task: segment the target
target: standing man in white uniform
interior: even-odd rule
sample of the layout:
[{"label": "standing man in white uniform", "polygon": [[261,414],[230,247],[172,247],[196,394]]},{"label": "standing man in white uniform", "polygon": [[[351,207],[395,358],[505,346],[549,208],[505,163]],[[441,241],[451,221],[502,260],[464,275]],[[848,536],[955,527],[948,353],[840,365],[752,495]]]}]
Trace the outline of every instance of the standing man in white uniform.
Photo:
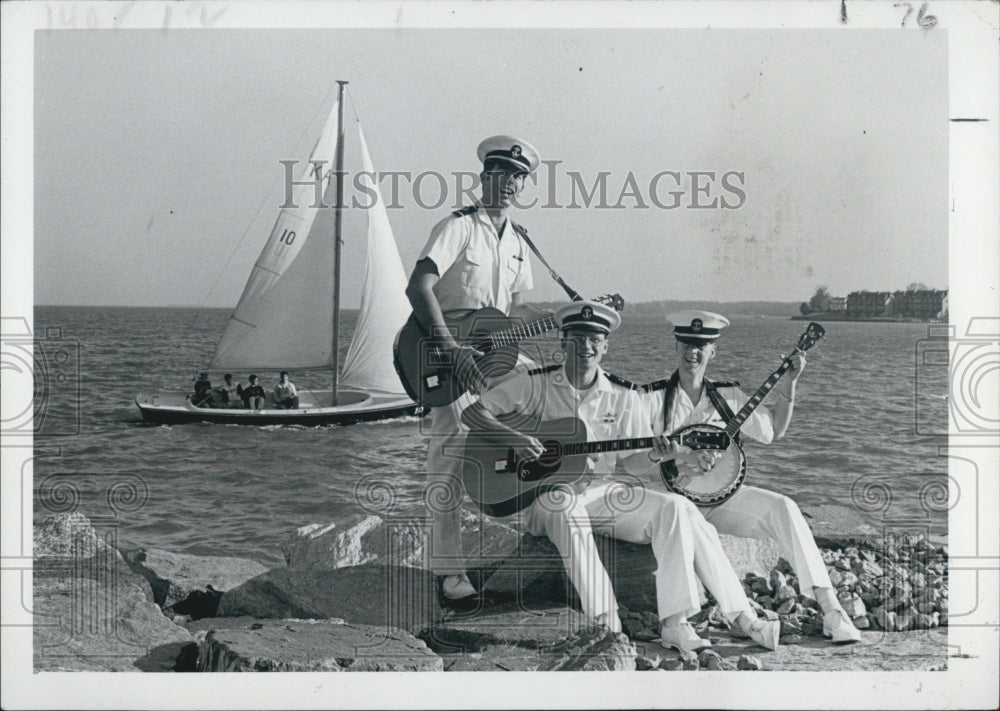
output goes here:
[{"label": "standing man in white uniform", "polygon": [[[615,481],[614,472],[618,459],[630,474],[648,474],[651,463],[673,455],[674,447],[664,438],[658,438],[653,449],[604,453],[591,459],[589,472],[572,487],[561,486],[541,494],[526,510],[525,523],[530,534],[548,536],[561,554],[568,575],[580,597],[584,613],[607,625],[612,631],[622,631],[615,596],[592,534],[597,532],[634,543],[651,544],[657,563],[655,580],[662,645],[687,652],[711,645],[699,637],[686,619],[700,609],[698,577],[718,601],[720,609],[735,628],[772,651],[778,646],[779,622],[758,620],[713,528],[702,517],[695,505],[680,495],[650,491],[637,482]],[[636,391],[604,371],[599,365],[608,348],[608,337],[621,323],[616,311],[596,302],[578,301],[557,309],[556,318],[562,329],[561,347],[566,357],[564,365],[518,371],[517,375],[486,390],[461,416],[465,425],[496,434],[521,458],[532,459],[542,455],[545,447],[529,432],[518,432],[497,418],[515,414],[521,422],[535,418],[545,421],[576,416],[587,426],[587,441],[647,437],[650,425]],[[615,506],[616,501],[629,501],[628,506]]]},{"label": "standing man in white uniform", "polygon": [[[484,140],[477,149],[481,164],[482,197],[472,205],[456,211],[435,226],[418,259],[407,288],[407,296],[420,323],[428,333],[448,334],[443,317],[448,312],[491,307],[511,316],[531,319],[543,314],[522,302],[522,295],[533,287],[529,248],[509,216],[510,209],[524,188],[526,178],[539,166],[539,153],[529,142],[503,134]],[[475,394],[487,383],[472,359],[479,354],[475,349],[451,341],[457,378],[471,390],[449,406],[433,409],[427,462],[428,480],[426,496],[433,519],[429,568],[440,577],[442,594],[449,600],[468,598],[477,593],[466,575],[460,531],[460,508],[464,494],[461,482],[462,461],[459,457],[467,430],[460,424],[460,412],[474,400]]]},{"label": "standing man in white uniform", "polygon": [[[784,557],[790,561],[799,579],[801,593],[816,599],[824,612],[823,633],[837,644],[860,641],[860,634],[839,602],[819,550],[797,504],[789,497],[745,484],[731,498],[719,505],[702,508],[703,515],[720,533],[775,541]],[[707,394],[707,388],[712,385],[736,414],[749,399],[732,383],[711,384],[704,375],[716,352],[715,342],[729,321],[721,315],[705,311],[685,310],[668,315],[676,341],[677,369],[670,378],[649,384],[639,391],[655,434],[670,434],[687,425],[707,423],[725,428],[725,422]],[[765,444],[784,435],[791,421],[797,381],[805,366],[805,355],[798,352],[791,356],[791,369],[775,387],[777,398],[772,411],[759,405],[741,428],[740,433]],[[693,476],[710,470],[719,455],[712,452],[698,452],[689,462],[678,465],[684,475]]]}]

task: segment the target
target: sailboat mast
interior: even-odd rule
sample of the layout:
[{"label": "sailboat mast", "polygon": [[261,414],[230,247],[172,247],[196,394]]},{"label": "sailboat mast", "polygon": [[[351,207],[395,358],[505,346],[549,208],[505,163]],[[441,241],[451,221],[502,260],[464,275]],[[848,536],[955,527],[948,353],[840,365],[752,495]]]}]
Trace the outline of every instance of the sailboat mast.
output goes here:
[{"label": "sailboat mast", "polygon": [[340,284],[342,213],[343,209],[344,187],[343,159],[344,143],[343,108],[344,88],[348,81],[336,80],[339,86],[338,99],[338,130],[336,154],[336,166],[335,175],[337,183],[337,199],[335,207],[334,239],[333,294],[332,363],[332,406],[338,406],[339,364]]}]

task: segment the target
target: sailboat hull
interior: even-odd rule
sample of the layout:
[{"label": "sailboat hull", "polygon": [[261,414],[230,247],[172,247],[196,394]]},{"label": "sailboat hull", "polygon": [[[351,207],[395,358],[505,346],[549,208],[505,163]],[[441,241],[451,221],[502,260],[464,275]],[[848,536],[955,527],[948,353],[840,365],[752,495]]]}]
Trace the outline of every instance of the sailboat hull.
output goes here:
[{"label": "sailboat hull", "polygon": [[426,411],[405,395],[389,393],[370,393],[348,390],[338,390],[340,404],[333,406],[329,404],[331,390],[310,393],[309,397],[301,397],[299,409],[277,409],[267,408],[259,410],[207,407],[195,407],[183,393],[171,393],[149,396],[139,395],[135,401],[145,422],[160,424],[180,424],[198,422],[260,426],[273,425],[299,425],[303,426],[346,425],[411,416],[422,416]]}]

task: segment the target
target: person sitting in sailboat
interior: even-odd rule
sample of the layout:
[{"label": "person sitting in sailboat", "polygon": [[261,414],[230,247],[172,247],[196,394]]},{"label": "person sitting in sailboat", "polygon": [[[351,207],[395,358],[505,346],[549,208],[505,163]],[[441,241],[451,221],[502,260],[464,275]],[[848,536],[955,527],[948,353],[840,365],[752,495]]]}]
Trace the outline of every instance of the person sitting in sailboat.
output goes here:
[{"label": "person sitting in sailboat", "polygon": [[197,407],[210,407],[213,394],[212,386],[207,372],[201,372],[194,385],[194,394],[191,399],[192,403]]},{"label": "person sitting in sailboat", "polygon": [[263,387],[258,384],[258,379],[256,375],[250,375],[248,379],[249,383],[248,387],[243,389],[243,399],[245,404],[248,409],[257,410],[263,409],[266,402],[266,393]]},{"label": "person sitting in sailboat", "polygon": [[279,382],[275,385],[274,392],[274,398],[277,409],[297,409],[299,406],[299,400],[295,386],[289,379],[289,375],[288,371],[280,371]]},{"label": "person sitting in sailboat", "polygon": [[215,388],[215,404],[224,408],[238,407],[241,402],[242,385],[239,383],[234,383],[232,379],[233,377],[231,373],[224,374],[224,383]]}]

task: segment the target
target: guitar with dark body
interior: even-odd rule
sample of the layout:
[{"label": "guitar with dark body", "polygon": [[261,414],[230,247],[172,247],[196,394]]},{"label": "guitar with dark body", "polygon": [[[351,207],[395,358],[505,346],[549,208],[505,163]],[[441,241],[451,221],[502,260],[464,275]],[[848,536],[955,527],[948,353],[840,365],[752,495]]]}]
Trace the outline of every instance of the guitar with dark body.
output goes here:
[{"label": "guitar with dark body", "polygon": [[[455,376],[455,355],[453,350],[442,346],[442,335],[429,333],[412,313],[396,338],[394,345],[394,365],[406,392],[413,399],[425,407],[442,407],[458,399],[466,390]],[[525,340],[559,328],[552,315],[525,323],[519,319],[512,319],[493,307],[474,310],[450,312],[444,315],[447,330],[459,345],[468,345],[484,353],[475,359],[476,364],[486,377],[498,377],[506,374],[516,365],[519,353],[518,344]],[[620,311],[624,308],[624,301],[619,294],[602,296],[596,300]]]},{"label": "guitar with dark body", "polygon": [[[467,437],[465,448],[463,480],[467,494],[484,513],[493,516],[507,516],[527,507],[541,494],[559,485],[574,484],[586,474],[588,456],[605,452],[645,449],[653,446],[654,437],[593,441],[587,441],[587,429],[582,421],[573,417],[542,422],[529,430],[545,446],[545,452],[538,459],[520,459],[515,456],[512,447],[494,432],[472,430]],[[712,432],[679,433],[668,438],[672,441],[695,450],[725,450],[730,444],[729,436],[718,427]]]}]

